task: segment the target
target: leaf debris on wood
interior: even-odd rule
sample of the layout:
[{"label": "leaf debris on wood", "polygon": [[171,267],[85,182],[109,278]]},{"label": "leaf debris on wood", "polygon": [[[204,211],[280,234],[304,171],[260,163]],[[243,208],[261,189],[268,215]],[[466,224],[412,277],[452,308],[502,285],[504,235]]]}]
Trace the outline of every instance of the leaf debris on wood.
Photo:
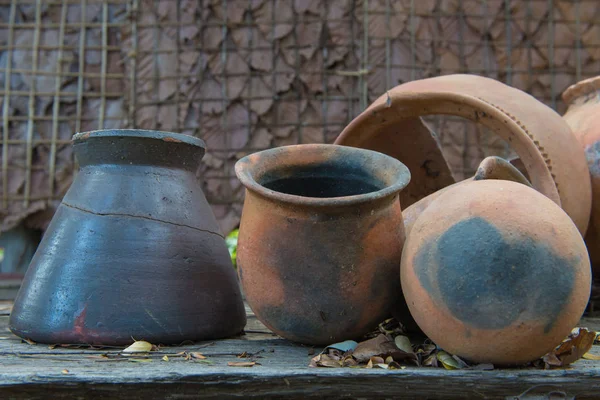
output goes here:
[{"label": "leaf debris on wood", "polygon": [[[407,366],[442,368],[449,370],[469,369],[474,370],[494,370],[494,365],[488,363],[472,364],[458,356],[449,353],[438,347],[426,338],[420,343],[412,342],[400,324],[392,319],[388,319],[378,326],[378,330],[365,336],[365,340],[360,342],[348,341],[333,344],[324,348],[322,352],[311,358],[309,367],[341,368],[345,367],[375,369],[403,369]],[[591,354],[590,350],[599,334],[584,328],[575,328],[567,338],[551,352],[538,360],[527,364],[522,367],[549,368],[565,367],[582,358],[590,360],[600,360],[600,355]]]}]

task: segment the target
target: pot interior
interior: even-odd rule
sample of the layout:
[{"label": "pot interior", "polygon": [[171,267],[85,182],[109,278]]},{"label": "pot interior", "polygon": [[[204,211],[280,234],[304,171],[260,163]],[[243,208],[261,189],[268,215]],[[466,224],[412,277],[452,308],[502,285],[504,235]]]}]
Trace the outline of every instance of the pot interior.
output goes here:
[{"label": "pot interior", "polygon": [[325,144],[303,144],[274,148],[251,154],[239,160],[235,167],[237,175],[247,189],[278,202],[301,205],[324,206],[356,205],[394,196],[407,185],[410,179],[410,172],[400,161],[381,153],[369,150],[344,146]]},{"label": "pot interior", "polygon": [[286,177],[277,177],[277,170],[265,177],[258,183],[271,190],[282,193],[304,197],[323,198],[330,198],[359,195],[379,191],[385,187],[384,183],[374,177],[363,171],[357,170],[352,171],[341,166],[323,165],[317,165],[295,169],[293,168],[285,170]]}]

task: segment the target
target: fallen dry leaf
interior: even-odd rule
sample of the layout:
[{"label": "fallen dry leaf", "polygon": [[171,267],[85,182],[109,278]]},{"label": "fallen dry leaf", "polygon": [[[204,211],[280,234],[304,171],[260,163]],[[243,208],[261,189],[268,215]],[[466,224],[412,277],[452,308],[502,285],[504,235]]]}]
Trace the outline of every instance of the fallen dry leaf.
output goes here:
[{"label": "fallen dry leaf", "polygon": [[387,357],[393,353],[398,351],[398,349],[394,343],[386,335],[381,334],[376,337],[362,342],[357,345],[352,354],[355,359],[359,362],[365,362],[374,356],[383,356]]},{"label": "fallen dry leaf", "polygon": [[152,362],[152,359],[147,358],[141,359],[143,358],[130,358],[129,361],[132,362],[137,362],[141,363]]},{"label": "fallen dry leaf", "polygon": [[582,356],[582,358],[590,360],[600,360],[600,355],[592,354],[588,352]]},{"label": "fallen dry leaf", "polygon": [[254,362],[228,362],[228,366],[235,367],[252,367],[258,363]]},{"label": "fallen dry leaf", "polygon": [[69,374],[69,370],[65,369],[64,368],[61,372],[64,374]]},{"label": "fallen dry leaf", "polygon": [[194,352],[190,353],[191,357],[197,359],[206,359],[206,358],[202,353],[198,352]]},{"label": "fallen dry leaf", "polygon": [[29,339],[23,339],[23,341],[31,345],[36,345],[36,342],[33,341]]},{"label": "fallen dry leaf", "polygon": [[397,347],[401,350],[407,353],[414,353],[410,340],[407,336],[399,335],[394,338],[394,342]]},{"label": "fallen dry leaf", "polygon": [[439,351],[437,354],[437,358],[442,364],[445,369],[452,370],[457,369],[461,369],[461,366],[458,361],[445,351]]},{"label": "fallen dry leaf", "polygon": [[166,356],[165,354],[162,358],[163,361],[167,361],[168,363],[169,359],[167,355]]},{"label": "fallen dry leaf", "polygon": [[147,352],[151,351],[153,349],[153,345],[151,343],[144,341],[135,341],[134,343],[126,348],[121,352],[126,353],[130,353]]},{"label": "fallen dry leaf", "polygon": [[326,354],[319,354],[311,359],[310,364],[309,362],[309,367],[319,367],[336,368],[340,368],[343,366],[343,362],[337,357],[333,357]]},{"label": "fallen dry leaf", "polygon": [[585,328],[576,328],[560,345],[551,352],[547,354],[543,357],[543,361],[549,366],[558,367],[563,367],[571,364],[584,356],[591,348],[597,335],[597,332],[590,331]]},{"label": "fallen dry leaf", "polygon": [[395,343],[386,335],[381,334],[376,337],[360,343],[358,345],[352,354],[355,359],[360,362],[366,362],[373,356],[379,356],[386,357],[391,356],[395,361],[408,360],[416,360],[417,358],[413,352],[408,353],[398,348]]}]

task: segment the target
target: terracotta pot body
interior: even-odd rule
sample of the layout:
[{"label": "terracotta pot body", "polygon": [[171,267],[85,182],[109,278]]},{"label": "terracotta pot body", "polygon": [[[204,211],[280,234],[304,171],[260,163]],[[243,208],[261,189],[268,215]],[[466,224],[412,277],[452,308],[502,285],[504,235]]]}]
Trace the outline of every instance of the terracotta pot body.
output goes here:
[{"label": "terracotta pot body", "polygon": [[[586,233],[591,207],[591,188],[585,155],[567,124],[556,112],[526,93],[495,80],[474,75],[457,74],[412,81],[398,86],[384,94],[348,125],[336,140],[336,144],[368,148],[372,142],[387,142],[388,146],[379,150],[387,154],[398,151],[395,146],[402,145],[403,157],[412,150],[415,135],[426,134],[406,127],[404,121],[427,115],[441,114],[458,116],[478,122],[494,131],[507,142],[521,158],[533,187],[562,207],[573,220],[582,234]],[[412,185],[421,185],[420,181],[415,178]]]},{"label": "terracotta pot body", "polygon": [[415,222],[424,210],[437,198],[448,190],[469,182],[489,179],[494,180],[507,180],[517,182],[525,185],[531,187],[530,183],[524,175],[515,167],[507,161],[499,157],[491,156],[484,159],[480,164],[475,175],[473,177],[446,187],[420,200],[403,211],[403,216],[405,224],[406,235],[409,235]]},{"label": "terracotta pot body", "polygon": [[348,339],[357,339],[388,317],[396,303],[404,301],[401,294],[398,268],[405,237],[398,194],[410,180],[409,170],[396,159],[367,150],[325,144],[286,146],[255,153],[241,159],[236,165],[236,173],[246,188],[246,193],[238,240],[237,261],[238,271],[247,301],[259,320],[280,336],[298,342],[315,345],[325,345]]},{"label": "terracotta pot body", "polygon": [[524,185],[509,181],[484,180],[465,183],[443,193],[421,214],[405,244],[401,266],[402,289],[412,315],[425,334],[443,349],[472,361],[502,365],[519,364],[537,359],[558,345],[578,322],[586,307],[591,291],[591,273],[589,260],[582,237],[574,223],[560,207],[538,192]]},{"label": "terracotta pot body", "polygon": [[204,143],[199,139],[186,135],[134,130],[108,130],[74,135],[74,151],[81,168],[51,222],[28,269],[11,314],[9,327],[17,336],[44,343],[75,343],[121,345],[144,339],[152,343],[177,344],[184,341],[222,338],[240,333],[245,325],[246,318],[240,290],[225,242],[195,174],[204,153]]},{"label": "terracotta pot body", "polygon": [[595,77],[580,82],[568,88],[563,94],[563,100],[568,104],[568,108],[563,117],[574,133],[585,153],[591,177],[592,193],[592,209],[590,223],[585,239],[595,273],[600,274],[600,236],[598,230],[600,226],[600,77]]}]

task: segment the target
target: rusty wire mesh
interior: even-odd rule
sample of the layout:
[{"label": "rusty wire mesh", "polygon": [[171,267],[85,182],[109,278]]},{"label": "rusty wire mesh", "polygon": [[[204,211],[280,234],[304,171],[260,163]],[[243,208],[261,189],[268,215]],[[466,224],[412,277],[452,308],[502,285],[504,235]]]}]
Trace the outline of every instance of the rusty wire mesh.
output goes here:
[{"label": "rusty wire mesh", "polygon": [[[196,135],[205,139],[208,149],[200,173],[205,183],[205,192],[224,231],[232,229],[239,221],[243,191],[233,172],[233,165],[240,156],[270,147],[299,143],[332,142],[346,124],[385,90],[406,81],[451,73],[472,73],[492,77],[526,91],[562,113],[564,108],[559,95],[569,84],[600,73],[600,3],[595,0],[533,0],[521,1],[499,0],[251,0],[0,0],[0,84],[2,107],[1,232],[23,221],[30,226],[44,228],[71,182],[75,167],[69,140],[73,132],[122,127],[166,130]],[[510,149],[498,138],[470,122],[452,117],[429,117],[457,180],[471,175],[482,158],[491,154],[508,156]]]}]

